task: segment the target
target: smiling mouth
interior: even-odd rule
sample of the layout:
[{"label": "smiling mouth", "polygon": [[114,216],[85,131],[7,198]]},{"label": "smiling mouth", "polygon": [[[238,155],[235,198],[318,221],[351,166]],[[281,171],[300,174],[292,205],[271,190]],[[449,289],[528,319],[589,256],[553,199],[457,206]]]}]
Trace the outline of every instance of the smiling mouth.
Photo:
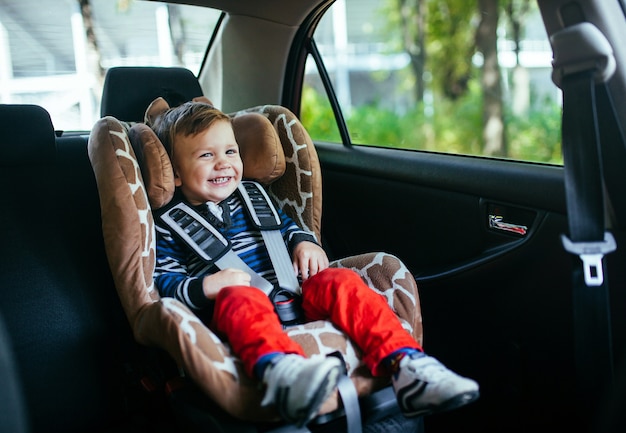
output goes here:
[{"label": "smiling mouth", "polygon": [[226,183],[230,181],[231,177],[221,177],[213,179],[212,179],[208,182],[215,184],[222,184]]}]

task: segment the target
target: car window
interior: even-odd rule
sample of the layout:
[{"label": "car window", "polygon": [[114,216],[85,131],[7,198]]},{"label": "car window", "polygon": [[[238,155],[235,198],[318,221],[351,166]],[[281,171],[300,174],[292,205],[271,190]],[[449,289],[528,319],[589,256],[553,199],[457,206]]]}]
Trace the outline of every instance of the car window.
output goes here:
[{"label": "car window", "polygon": [[0,8],[0,84],[0,103],[39,104],[50,112],[55,129],[68,130],[89,130],[100,116],[100,101],[103,79],[107,69],[112,66],[185,66],[195,73],[199,71],[210,37],[219,18],[220,11],[200,7],[135,0],[36,0],[5,3]]},{"label": "car window", "polygon": [[326,71],[341,114],[345,120],[350,144],[378,146],[562,164],[560,143],[561,93],[551,80],[552,51],[536,3],[523,0],[491,1],[493,9],[479,14],[478,2],[452,1],[338,0],[326,13],[315,30],[311,53],[308,57],[301,104],[301,118],[314,140],[342,143],[346,141],[340,132],[324,80]]}]

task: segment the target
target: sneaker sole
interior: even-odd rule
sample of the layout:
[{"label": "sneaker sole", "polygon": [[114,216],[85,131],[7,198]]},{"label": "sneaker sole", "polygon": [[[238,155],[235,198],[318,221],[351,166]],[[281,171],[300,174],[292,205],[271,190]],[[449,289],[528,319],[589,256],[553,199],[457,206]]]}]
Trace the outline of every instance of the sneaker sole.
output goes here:
[{"label": "sneaker sole", "polygon": [[466,405],[478,399],[480,394],[478,390],[474,391],[469,391],[458,395],[437,405],[432,405],[413,411],[401,409],[404,416],[410,418],[412,417],[423,416],[449,411]]}]

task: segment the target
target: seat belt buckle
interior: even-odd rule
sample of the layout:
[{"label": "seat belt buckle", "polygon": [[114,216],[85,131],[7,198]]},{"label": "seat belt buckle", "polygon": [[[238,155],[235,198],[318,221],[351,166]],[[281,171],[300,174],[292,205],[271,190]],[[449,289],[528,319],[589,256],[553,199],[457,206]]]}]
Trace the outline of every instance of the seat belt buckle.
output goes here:
[{"label": "seat belt buckle", "polygon": [[583,264],[584,277],[587,287],[594,287],[601,286],[604,282],[603,266],[602,262],[604,255],[614,251],[616,248],[616,242],[611,232],[604,232],[604,241],[578,242],[573,242],[565,235],[561,235],[562,242],[565,250],[578,256],[581,260]]}]

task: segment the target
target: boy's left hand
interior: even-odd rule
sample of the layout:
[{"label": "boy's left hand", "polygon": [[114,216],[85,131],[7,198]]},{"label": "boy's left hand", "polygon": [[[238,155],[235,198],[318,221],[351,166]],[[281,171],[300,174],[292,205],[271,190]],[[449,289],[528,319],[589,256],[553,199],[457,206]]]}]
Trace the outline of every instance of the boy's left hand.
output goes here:
[{"label": "boy's left hand", "polygon": [[329,267],[329,260],[324,250],[318,245],[312,242],[304,241],[299,243],[294,248],[292,260],[293,260],[294,271],[302,277],[302,281],[310,277]]}]

